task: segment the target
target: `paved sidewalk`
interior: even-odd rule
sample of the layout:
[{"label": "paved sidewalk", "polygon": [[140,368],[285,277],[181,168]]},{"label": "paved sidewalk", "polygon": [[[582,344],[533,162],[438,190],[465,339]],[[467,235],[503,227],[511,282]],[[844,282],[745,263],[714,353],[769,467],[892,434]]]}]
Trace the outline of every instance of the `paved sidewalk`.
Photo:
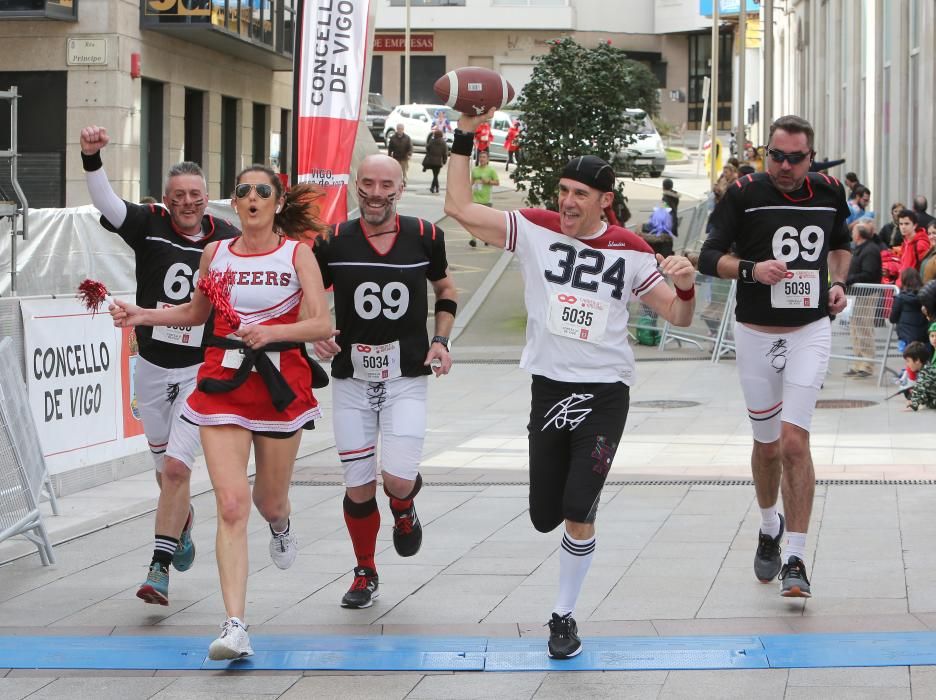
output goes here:
[{"label": "paved sidewalk", "polygon": [[[936,630],[936,558],[930,542],[936,529],[932,413],[902,413],[896,404],[878,403],[867,408],[818,410],[813,440],[820,484],[809,542],[815,597],[809,601],[780,599],[777,586],[756,584],[750,570],[758,520],[752,489],[747,483],[748,429],[732,363],[643,362],[632,397],[635,403],[599,509],[597,556],[576,613],[585,636],[649,636]],[[251,525],[251,566],[247,619],[254,634],[385,634],[546,638],[543,624],[556,592],[559,535],[534,532],[526,514],[526,421],[529,377],[514,365],[479,361],[457,365],[451,376],[430,382],[430,425],[423,471],[428,485],[417,501],[426,530],[423,551],[405,563],[393,554],[386,504],[378,556],[382,595],[370,610],[340,609],[338,601],[350,582],[351,552],[340,511],[342,487],[328,418],[305,439],[291,494],[301,556],[289,572],[278,571],[267,558],[265,526],[255,513]],[[9,671],[0,681],[0,697],[59,697],[187,697],[203,692],[244,697],[543,697],[593,695],[599,697],[855,697],[929,697],[936,692],[936,672],[926,668],[894,667],[871,669],[609,673],[281,674],[272,676],[174,672],[122,672]],[[223,614],[213,556],[214,502],[210,492],[196,497],[198,559],[192,571],[172,576],[170,608],[146,606],[133,597],[151,550],[151,516],[130,519],[56,547],[58,565],[43,569],[34,554],[0,567],[0,634],[213,634]],[[85,528],[100,527],[109,518],[91,507],[123,499],[120,515],[152,510],[154,491],[144,494],[149,474],[61,499],[73,518],[86,511]],[[829,379],[822,398],[859,397],[878,400],[887,392],[863,381]],[[698,401],[698,406],[667,410],[642,406],[640,401]],[[0,545],[0,562],[9,558],[11,543]],[[843,479],[867,479],[867,485],[836,483]],[[900,485],[905,478],[926,480],[924,485]]]}]

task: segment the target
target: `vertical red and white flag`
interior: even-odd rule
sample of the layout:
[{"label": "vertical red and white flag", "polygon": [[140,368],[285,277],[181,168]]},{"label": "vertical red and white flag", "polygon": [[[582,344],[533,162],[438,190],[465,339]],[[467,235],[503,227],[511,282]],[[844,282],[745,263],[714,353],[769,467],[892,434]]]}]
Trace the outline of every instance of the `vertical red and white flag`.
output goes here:
[{"label": "vertical red and white flag", "polygon": [[294,162],[295,182],[317,184],[325,190],[322,217],[329,225],[347,218],[347,189],[350,180],[351,160],[369,76],[370,53],[377,0],[300,0],[294,69]]}]

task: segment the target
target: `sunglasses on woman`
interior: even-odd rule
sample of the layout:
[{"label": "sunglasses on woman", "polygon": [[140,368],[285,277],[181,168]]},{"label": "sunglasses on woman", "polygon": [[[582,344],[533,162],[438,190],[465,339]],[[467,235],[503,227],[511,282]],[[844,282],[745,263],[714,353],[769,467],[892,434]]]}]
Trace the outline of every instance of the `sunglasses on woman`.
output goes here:
[{"label": "sunglasses on woman", "polygon": [[782,163],[786,161],[793,165],[799,164],[801,162],[812,155],[810,151],[805,153],[801,152],[787,153],[776,149],[768,149],[767,152],[772,160],[777,163]]},{"label": "sunglasses on woman", "polygon": [[242,183],[235,186],[234,193],[236,198],[241,199],[247,197],[253,188],[261,199],[268,199],[273,193],[273,187],[269,184],[262,184]]}]

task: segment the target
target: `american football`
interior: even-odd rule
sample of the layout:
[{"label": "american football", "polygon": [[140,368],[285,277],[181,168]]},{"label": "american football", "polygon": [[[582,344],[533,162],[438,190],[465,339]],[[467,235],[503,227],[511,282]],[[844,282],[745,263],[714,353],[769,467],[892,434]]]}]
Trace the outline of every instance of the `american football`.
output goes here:
[{"label": "american football", "polygon": [[499,108],[509,103],[514,97],[515,93],[513,88],[501,74],[486,68],[470,66],[450,71],[437,80],[434,86],[434,92],[443,103],[457,111],[472,115],[480,115],[492,108]]}]

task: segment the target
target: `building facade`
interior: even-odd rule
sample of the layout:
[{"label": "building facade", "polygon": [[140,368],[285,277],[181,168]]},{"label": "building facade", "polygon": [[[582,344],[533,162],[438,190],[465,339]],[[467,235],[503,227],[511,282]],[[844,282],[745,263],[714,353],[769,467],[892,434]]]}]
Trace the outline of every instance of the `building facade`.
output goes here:
[{"label": "building facade", "polygon": [[[529,79],[537,56],[548,52],[548,40],[567,35],[587,47],[606,41],[647,65],[660,81],[661,118],[675,126],[698,129],[701,121],[703,77],[711,72],[711,20],[700,13],[700,0],[456,0],[411,0],[411,102],[437,102],[431,90],[435,79],[448,70],[470,64],[491,68],[503,74],[519,90]],[[380,92],[392,104],[404,102],[403,69],[403,31],[406,25],[405,0],[382,0],[377,16],[375,45],[371,76],[371,92]],[[733,122],[733,78],[736,64],[734,28],[729,19],[723,26],[721,48],[720,126],[728,129]],[[757,100],[759,64],[748,70],[749,103]]]},{"label": "building facade", "polygon": [[818,155],[848,159],[840,172],[855,171],[872,192],[872,206],[880,223],[887,221],[891,204],[898,201],[909,205],[913,196],[922,193],[931,203],[936,197],[936,115],[926,105],[936,89],[936,3],[932,0],[790,0],[777,3],[773,26],[779,64],[775,76],[775,113],[800,113],[815,124]]},{"label": "building facade", "polygon": [[[235,172],[253,162],[278,164],[281,151],[287,153],[292,104],[291,76],[293,29],[297,0],[13,0],[0,5],[0,91],[16,85],[20,94],[18,128],[20,178],[31,207],[71,206],[88,203],[78,148],[80,129],[89,123],[107,127],[110,137],[104,163],[117,193],[132,202],[146,195],[161,197],[165,168],[183,158],[201,163],[206,172],[210,198],[221,198],[231,191]],[[9,140],[9,111],[0,102],[0,138]],[[8,190],[8,167],[0,168],[0,188]]]}]

